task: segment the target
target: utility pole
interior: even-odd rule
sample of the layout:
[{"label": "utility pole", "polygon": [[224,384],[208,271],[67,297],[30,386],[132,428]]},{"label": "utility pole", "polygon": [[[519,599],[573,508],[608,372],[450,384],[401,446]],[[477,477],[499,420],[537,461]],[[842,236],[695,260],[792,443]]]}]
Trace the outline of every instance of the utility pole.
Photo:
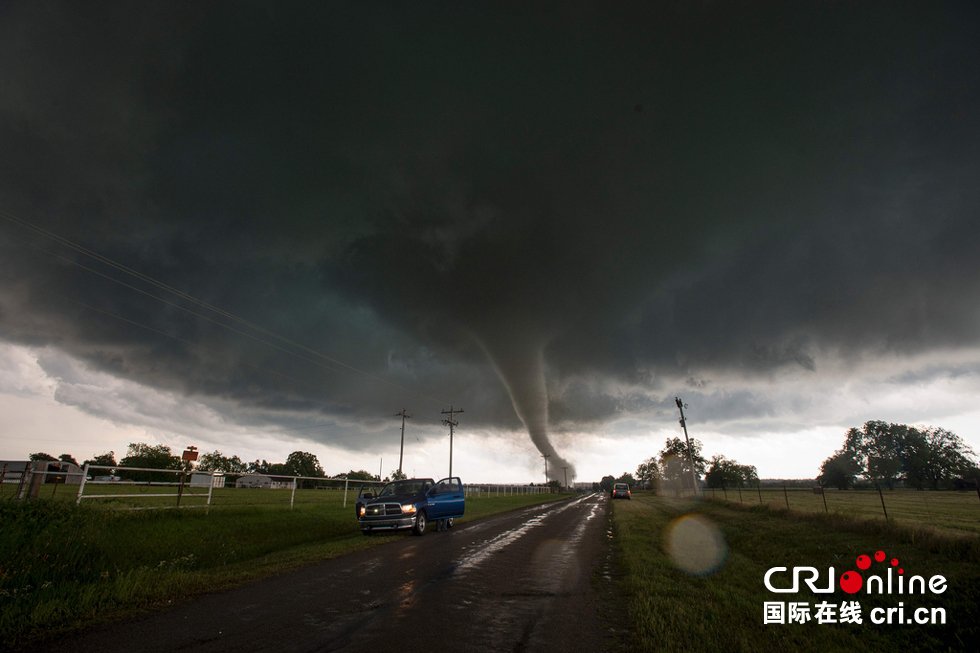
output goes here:
[{"label": "utility pole", "polygon": [[449,469],[449,477],[452,477],[453,442],[454,428],[459,424],[454,418],[455,415],[465,412],[461,409],[454,409],[452,405],[451,405],[449,410],[445,410],[441,411],[441,414],[448,414],[449,418],[443,420],[443,424],[449,426],[450,432],[450,446]]},{"label": "utility pole", "polygon": [[546,486],[548,482],[548,458],[550,458],[550,454],[542,454],[543,459],[544,457],[545,465],[545,476]]},{"label": "utility pole", "polygon": [[400,453],[398,470],[400,477],[402,474],[404,444],[405,422],[406,419],[411,417],[404,408],[399,412],[394,415],[402,417],[401,424],[401,436]]},{"label": "utility pole", "polygon": [[698,483],[694,468],[693,456],[686,426],[686,422],[683,410],[684,404],[680,398],[675,396],[675,402],[680,412],[680,423],[683,429],[687,446],[687,452],[692,478],[694,494],[698,496],[699,492]]},{"label": "utility pole", "polygon": [[564,475],[565,483],[565,487],[566,491],[568,489],[567,472],[568,467],[567,466],[563,466]]}]

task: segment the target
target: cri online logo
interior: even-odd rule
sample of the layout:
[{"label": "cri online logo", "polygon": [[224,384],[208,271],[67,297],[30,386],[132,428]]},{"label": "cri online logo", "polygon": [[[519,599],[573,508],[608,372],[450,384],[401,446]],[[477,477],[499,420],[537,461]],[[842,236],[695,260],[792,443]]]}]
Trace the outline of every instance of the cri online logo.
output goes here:
[{"label": "cri online logo", "polygon": [[[864,587],[866,594],[925,594],[927,589],[933,594],[942,594],[946,589],[946,577],[937,574],[926,580],[923,576],[911,575],[906,577],[904,568],[900,567],[898,558],[894,557],[889,560],[884,550],[878,550],[871,556],[864,554],[857,556],[855,563],[858,570],[848,570],[841,574],[837,582],[841,590],[848,594],[858,594]],[[764,576],[765,587],[772,593],[798,593],[801,580],[812,592],[818,594],[835,592],[835,569],[829,566],[823,585],[820,573],[815,567],[792,567],[792,584],[788,587],[778,587],[773,584],[773,577],[789,571],[788,567],[771,567]],[[862,572],[870,572],[873,562],[885,565],[885,574],[869,574],[866,579]]]}]

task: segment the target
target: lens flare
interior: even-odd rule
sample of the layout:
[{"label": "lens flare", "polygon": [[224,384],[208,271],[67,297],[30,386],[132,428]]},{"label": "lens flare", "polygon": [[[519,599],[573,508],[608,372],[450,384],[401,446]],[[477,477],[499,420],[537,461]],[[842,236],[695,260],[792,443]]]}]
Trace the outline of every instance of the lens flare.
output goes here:
[{"label": "lens flare", "polygon": [[665,549],[674,565],[689,574],[701,576],[709,575],[719,570],[727,558],[728,548],[720,529],[708,518],[698,514],[687,514],[676,519],[665,529]]}]

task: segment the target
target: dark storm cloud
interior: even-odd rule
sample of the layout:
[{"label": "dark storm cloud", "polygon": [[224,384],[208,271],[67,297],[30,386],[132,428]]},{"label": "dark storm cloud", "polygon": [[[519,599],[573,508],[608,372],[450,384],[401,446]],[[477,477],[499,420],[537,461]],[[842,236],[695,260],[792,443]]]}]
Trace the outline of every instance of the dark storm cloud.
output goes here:
[{"label": "dark storm cloud", "polygon": [[546,428],[550,419],[563,428],[628,412],[637,401],[577,378],[656,387],[659,378],[709,378],[716,369],[761,374],[787,367],[819,372],[821,352],[916,352],[976,344],[978,320],[978,71],[972,6],[808,5],[648,3],[639,9],[566,2],[554,7],[299,7],[253,4],[83,6],[28,2],[1,10],[0,207],[274,331],[386,380],[352,372],[288,344],[292,356],[95,276],[25,244],[59,248],[20,227],[4,223],[0,333],[14,341],[53,343],[106,369],[151,384],[272,407],[316,410],[353,419],[386,414],[408,402],[464,404],[469,423]]}]

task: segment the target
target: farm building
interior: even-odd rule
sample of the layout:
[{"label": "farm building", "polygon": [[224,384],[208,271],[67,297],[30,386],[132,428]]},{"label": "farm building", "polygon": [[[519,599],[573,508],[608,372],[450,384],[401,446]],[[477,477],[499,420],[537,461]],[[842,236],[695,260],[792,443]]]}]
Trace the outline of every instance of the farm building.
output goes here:
[{"label": "farm building", "polygon": [[0,477],[3,483],[20,483],[27,473],[39,476],[41,483],[64,483],[78,485],[81,480],[81,467],[72,463],[57,461],[0,461]]},{"label": "farm building", "polygon": [[191,475],[190,485],[193,487],[208,487],[209,485],[215,488],[221,488],[225,487],[225,476],[221,473],[214,474],[202,472],[196,472]]},{"label": "farm building", "polygon": [[283,489],[288,489],[293,487],[294,479],[287,477],[279,477],[256,474],[249,474],[239,478],[236,482],[236,488],[260,488]]}]

